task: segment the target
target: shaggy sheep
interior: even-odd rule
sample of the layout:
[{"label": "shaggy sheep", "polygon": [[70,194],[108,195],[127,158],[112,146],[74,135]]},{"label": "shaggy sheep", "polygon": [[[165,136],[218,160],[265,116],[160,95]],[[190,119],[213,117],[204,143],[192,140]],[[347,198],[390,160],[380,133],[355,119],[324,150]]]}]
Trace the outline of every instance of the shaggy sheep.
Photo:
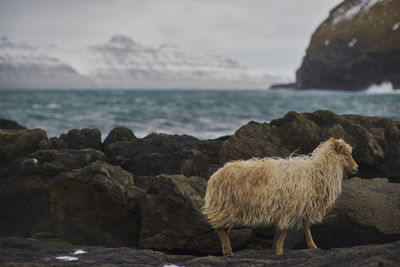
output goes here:
[{"label": "shaggy sheep", "polygon": [[358,166],[351,155],[352,147],[340,139],[331,138],[320,144],[310,155],[290,157],[286,159],[276,158],[250,159],[246,161],[240,160],[227,163],[213,174],[208,182],[203,211],[218,234],[221,241],[223,254],[233,256],[232,250],[229,239],[229,229],[234,226],[250,226],[275,224],[282,232],[276,244],[276,254],[282,254],[284,241],[288,230],[294,227],[304,226],[308,248],[316,248],[310,232],[310,223],[320,222],[341,192],[342,179],[345,173],[354,175],[358,170]]}]

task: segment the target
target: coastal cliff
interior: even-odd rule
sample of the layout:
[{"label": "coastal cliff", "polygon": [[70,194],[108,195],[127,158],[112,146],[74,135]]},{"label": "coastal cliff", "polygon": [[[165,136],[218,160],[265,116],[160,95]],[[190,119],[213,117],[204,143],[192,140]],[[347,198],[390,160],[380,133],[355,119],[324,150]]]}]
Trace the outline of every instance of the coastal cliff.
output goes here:
[{"label": "coastal cliff", "polygon": [[297,81],[295,86],[299,89],[307,89],[316,88],[346,90],[360,90],[365,89],[374,84],[380,84],[389,81],[395,89],[400,88],[400,1],[396,0],[345,0],[331,11],[328,18],[320,25],[313,34],[300,68],[296,72]]}]

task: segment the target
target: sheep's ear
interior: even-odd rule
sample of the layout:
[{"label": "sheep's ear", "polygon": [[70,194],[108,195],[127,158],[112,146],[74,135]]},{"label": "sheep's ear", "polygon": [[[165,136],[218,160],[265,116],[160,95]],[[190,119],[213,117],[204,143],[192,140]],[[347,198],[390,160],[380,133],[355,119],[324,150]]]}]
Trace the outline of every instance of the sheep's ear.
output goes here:
[{"label": "sheep's ear", "polygon": [[344,153],[344,145],[342,143],[335,140],[333,144],[334,144],[335,151],[338,153]]}]

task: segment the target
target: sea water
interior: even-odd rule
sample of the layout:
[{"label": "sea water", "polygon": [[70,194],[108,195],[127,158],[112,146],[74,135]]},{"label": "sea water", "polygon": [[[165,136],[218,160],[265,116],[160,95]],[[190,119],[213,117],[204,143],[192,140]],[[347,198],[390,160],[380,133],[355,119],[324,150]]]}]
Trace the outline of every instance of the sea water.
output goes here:
[{"label": "sea water", "polygon": [[305,112],[313,112],[320,109],[327,109],[339,114],[355,114],[384,117],[400,121],[400,91],[376,88],[361,92],[349,92],[318,90],[299,91],[295,90],[246,90],[240,91],[218,90],[64,90],[0,90],[0,118],[11,119],[28,128],[41,128],[45,130],[49,137],[57,136],[71,129],[92,128],[100,128],[103,140],[112,128],[121,125],[130,128],[137,137],[143,137],[152,132],[172,134],[187,134],[203,139],[215,138],[226,135],[232,135],[237,129],[251,121],[266,122],[283,117],[288,111]]}]

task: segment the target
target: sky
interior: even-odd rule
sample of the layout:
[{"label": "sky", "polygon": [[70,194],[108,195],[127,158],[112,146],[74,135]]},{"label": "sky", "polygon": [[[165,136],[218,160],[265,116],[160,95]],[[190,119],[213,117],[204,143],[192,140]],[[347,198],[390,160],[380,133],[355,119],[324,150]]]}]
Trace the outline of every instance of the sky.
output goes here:
[{"label": "sky", "polygon": [[80,48],[99,43],[104,43],[116,34],[123,34],[146,46],[157,47],[165,43],[173,44],[198,54],[213,50],[236,60],[243,66],[267,70],[271,74],[293,77],[296,70],[300,65],[313,32],[323,20],[327,18],[330,10],[340,3],[340,0],[247,0],[120,0],[0,0],[0,35],[19,42],[25,42],[37,45],[50,44],[71,48]]}]

